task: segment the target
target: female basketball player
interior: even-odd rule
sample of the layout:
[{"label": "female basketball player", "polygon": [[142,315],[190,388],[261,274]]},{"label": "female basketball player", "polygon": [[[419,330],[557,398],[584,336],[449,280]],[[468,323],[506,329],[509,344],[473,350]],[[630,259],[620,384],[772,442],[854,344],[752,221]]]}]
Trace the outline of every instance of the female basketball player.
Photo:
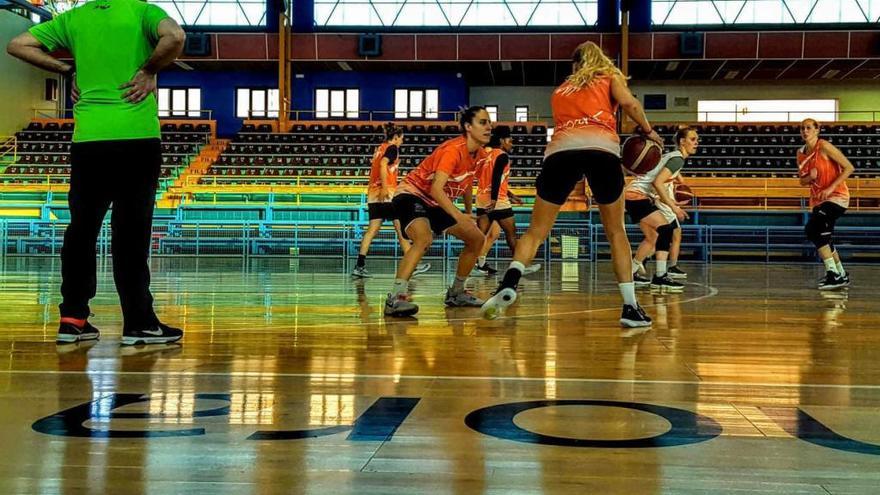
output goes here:
[{"label": "female basketball player", "polygon": [[800,128],[801,136],[805,144],[797,152],[798,171],[801,185],[810,185],[810,197],[809,206],[813,209],[805,228],[806,237],[815,245],[826,269],[826,275],[817,287],[821,290],[830,290],[845,287],[850,284],[850,280],[833,245],[832,238],[836,221],[844,214],[849,205],[849,191],[845,180],[854,172],[854,167],[837,147],[825,140],[819,138],[819,124],[816,120],[809,118],[802,121]]},{"label": "female basketball player", "polygon": [[[401,247],[404,254],[410,249],[410,243],[402,235],[399,221],[394,216],[394,211],[391,201],[398,184],[398,173],[400,148],[404,139],[404,130],[390,122],[383,125],[385,141],[377,147],[373,155],[367,195],[369,222],[367,229],[363,236],[356,265],[352,273],[353,276],[363,278],[371,276],[365,267],[365,260],[371,244],[386,219],[392,221]],[[430,264],[424,263],[417,266],[413,275],[425,272],[430,269]]]},{"label": "female basketball player", "polygon": [[[493,128],[490,142],[487,148],[487,155],[482,161],[478,170],[476,203],[477,225],[487,238],[477,263],[476,270],[482,274],[492,275],[497,272],[487,264],[485,257],[498,235],[498,230],[495,225],[504,231],[506,241],[512,253],[516,250],[516,227],[512,208],[513,204],[522,204],[521,200],[509,190],[509,180],[511,161],[508,153],[514,148],[509,126],[501,125]],[[538,270],[541,265],[532,265],[526,268],[525,275]]]},{"label": "female basketball player", "polygon": [[[446,232],[462,240],[465,245],[459,257],[455,281],[446,294],[445,302],[447,306],[481,306],[484,302],[464,290],[464,283],[482,248],[485,238],[471,217],[473,179],[478,163],[485,153],[483,148],[491,138],[491,121],[484,107],[475,106],[464,110],[459,121],[462,135],[442,143],[412,171],[408,173],[393,199],[394,210],[406,236],[413,241],[413,246],[400,261],[392,291],[387,297],[384,313],[389,316],[410,316],[418,313],[418,306],[412,302],[408,292],[408,281],[414,269],[432,242],[434,236]],[[463,196],[465,209],[464,213],[455,206],[454,200]]]},{"label": "female basketball player", "polygon": [[[676,150],[663,155],[657,166],[645,174],[635,177],[626,188],[625,197],[625,208],[634,222],[638,223],[645,236],[632,261],[633,279],[636,285],[648,285],[652,288],[670,292],[682,292],[685,286],[667,274],[667,264],[674,234],[679,222],[687,218],[687,213],[676,203],[674,195],[674,182],[680,174],[688,157],[696,152],[698,145],[698,134],[693,128],[681,125],[675,135]],[[651,281],[638,273],[644,270],[643,261],[655,251],[656,269]]]},{"label": "female basketball player", "polygon": [[494,318],[516,300],[516,288],[525,267],[533,258],[539,246],[549,234],[559,211],[577,182],[586,177],[599,208],[602,221],[611,247],[614,270],[624,302],[620,323],[628,327],[650,326],[651,320],[638,304],[632,280],[631,250],[624,227],[623,172],[621,167],[619,138],[616,132],[616,112],[619,107],[637,123],[642,133],[662,145],[662,140],[652,129],[639,102],[629,91],[625,77],[595,42],[585,42],[573,52],[573,72],[552,95],[551,103],[555,124],[555,133],[546,150],[541,172],[536,183],[537,196],[528,231],[518,241],[515,256],[495,295],[482,306],[483,316]]}]

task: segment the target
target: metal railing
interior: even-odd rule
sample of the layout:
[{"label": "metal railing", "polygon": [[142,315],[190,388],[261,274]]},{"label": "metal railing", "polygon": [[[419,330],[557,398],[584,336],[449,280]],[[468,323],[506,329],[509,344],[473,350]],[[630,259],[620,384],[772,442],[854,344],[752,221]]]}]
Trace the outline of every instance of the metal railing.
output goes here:
[{"label": "metal railing", "polygon": [[0,136],[0,165],[16,163],[17,159],[17,137],[13,135],[14,136]]},{"label": "metal railing", "polygon": [[[184,220],[157,220],[153,225],[151,254],[157,256],[228,256],[255,257],[264,256],[349,257],[356,256],[361,238],[368,224],[366,217],[356,220]],[[683,225],[682,258],[707,262],[735,259],[759,259],[769,262],[779,259],[815,260],[815,248],[806,239],[801,226]],[[610,249],[601,224],[585,219],[559,221],[538,251],[537,258],[546,261],[564,259],[592,261],[610,258]],[[0,256],[59,256],[67,221],[0,219]],[[879,227],[838,226],[835,232],[835,246],[845,259],[857,254],[880,260],[880,243],[876,239]],[[401,255],[394,231],[389,226],[380,231],[371,249],[375,256],[397,257]],[[428,257],[453,259],[463,246],[460,240],[443,235],[431,247]],[[108,220],[103,225],[98,238],[98,254],[103,257],[112,254],[110,225]],[[489,256],[495,258],[509,258],[511,254],[505,244],[498,242]],[[641,239],[637,226],[627,226],[632,243]]]}]

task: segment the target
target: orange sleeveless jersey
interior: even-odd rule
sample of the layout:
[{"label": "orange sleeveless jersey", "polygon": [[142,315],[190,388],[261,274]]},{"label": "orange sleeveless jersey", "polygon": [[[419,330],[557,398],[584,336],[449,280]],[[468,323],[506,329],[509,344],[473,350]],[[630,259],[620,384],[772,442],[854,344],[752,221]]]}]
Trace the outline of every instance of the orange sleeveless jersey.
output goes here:
[{"label": "orange sleeveless jersey", "polygon": [[826,141],[819,139],[812,152],[808,154],[804,152],[806,146],[799,148],[797,154],[797,160],[799,171],[799,175],[804,176],[810,174],[813,169],[817,169],[817,177],[810,185],[810,200],[808,205],[812,208],[827,200],[848,209],[850,196],[848,187],[845,182],[841,183],[827,199],[823,200],[819,199],[820,193],[831,185],[842,172],[842,167],[828,157],[820,153]]},{"label": "orange sleeveless jersey", "polygon": [[463,135],[446,141],[439,146],[414,169],[408,173],[398,189],[397,194],[407,193],[412,194],[420,198],[429,206],[438,206],[437,202],[431,196],[431,187],[436,171],[442,171],[448,174],[449,178],[444,187],[444,191],[449,198],[453,200],[463,195],[466,190],[472,187],[478,160],[483,158],[485,151],[479,150],[476,157],[472,156],[467,149],[467,140]]},{"label": "orange sleeveless jersey", "polygon": [[[387,149],[392,145],[386,141],[378,147],[374,153],[372,161],[368,189],[368,203],[384,202],[390,202],[391,197],[383,200],[379,198],[382,186],[380,170],[381,162]],[[393,196],[398,184],[398,171],[400,159],[399,154],[400,152],[398,147],[398,154],[396,159],[387,165],[387,176],[388,188],[391,196]]]},{"label": "orange sleeveless jersey", "polygon": [[612,77],[600,77],[588,86],[579,89],[566,82],[556,89],[551,98],[551,104],[555,125],[554,134],[546,149],[545,156],[562,151],[581,149],[596,149],[620,156],[620,143],[617,131],[616,113],[618,106],[613,100],[611,93]]},{"label": "orange sleeveless jersey", "polygon": [[[497,159],[506,153],[500,149],[491,149],[485,157],[478,163],[476,206],[479,208],[486,208],[492,201],[491,197],[492,179]],[[508,195],[509,179],[511,164],[508,157],[508,162],[504,170],[498,195],[495,207],[497,209],[504,209],[510,207]]]}]

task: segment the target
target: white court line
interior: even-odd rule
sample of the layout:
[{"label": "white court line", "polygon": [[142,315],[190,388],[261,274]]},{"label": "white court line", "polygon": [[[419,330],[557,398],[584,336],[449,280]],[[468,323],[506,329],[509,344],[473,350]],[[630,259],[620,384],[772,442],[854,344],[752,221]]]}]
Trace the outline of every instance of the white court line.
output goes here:
[{"label": "white court line", "polygon": [[847,389],[880,390],[880,385],[811,384],[794,383],[722,382],[711,382],[695,380],[643,380],[621,379],[564,378],[492,376],[446,376],[338,373],[277,373],[255,372],[209,372],[187,371],[123,371],[105,370],[83,371],[21,370],[0,370],[0,374],[27,375],[77,375],[100,376],[158,376],[169,377],[173,376],[194,377],[281,378],[314,378],[325,379],[329,377],[345,379],[411,380],[476,381],[535,382],[594,383],[641,385],[690,385],[704,387],[717,387],[814,388]]}]

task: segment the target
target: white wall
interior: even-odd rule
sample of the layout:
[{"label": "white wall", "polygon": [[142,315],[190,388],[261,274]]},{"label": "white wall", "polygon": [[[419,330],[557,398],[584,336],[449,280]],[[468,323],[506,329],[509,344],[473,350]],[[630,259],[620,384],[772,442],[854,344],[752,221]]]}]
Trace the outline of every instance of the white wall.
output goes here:
[{"label": "white wall", "polygon": [[[649,112],[649,117],[659,121],[696,121],[697,100],[704,99],[791,99],[824,98],[838,99],[842,120],[860,121],[867,120],[880,120],[880,84],[875,82],[807,81],[802,82],[756,83],[737,83],[680,81],[672,82],[644,82],[634,81],[630,84],[634,93],[642,99],[644,94],[667,94],[667,112]],[[507,116],[512,117],[514,105],[529,105],[531,114],[540,116],[540,120],[550,121],[551,111],[549,101],[553,87],[489,87],[484,86],[470,88],[470,104],[498,105],[502,121]],[[688,105],[679,107],[675,106],[675,97],[689,98]]]},{"label": "white wall", "polygon": [[9,41],[32,26],[32,21],[4,10],[0,12],[0,101],[2,105],[0,112],[0,136],[11,135],[25,127],[32,117],[35,109],[54,110],[56,106],[55,102],[44,101],[44,93],[45,79],[57,76],[35,68],[8,55],[5,48]]}]

